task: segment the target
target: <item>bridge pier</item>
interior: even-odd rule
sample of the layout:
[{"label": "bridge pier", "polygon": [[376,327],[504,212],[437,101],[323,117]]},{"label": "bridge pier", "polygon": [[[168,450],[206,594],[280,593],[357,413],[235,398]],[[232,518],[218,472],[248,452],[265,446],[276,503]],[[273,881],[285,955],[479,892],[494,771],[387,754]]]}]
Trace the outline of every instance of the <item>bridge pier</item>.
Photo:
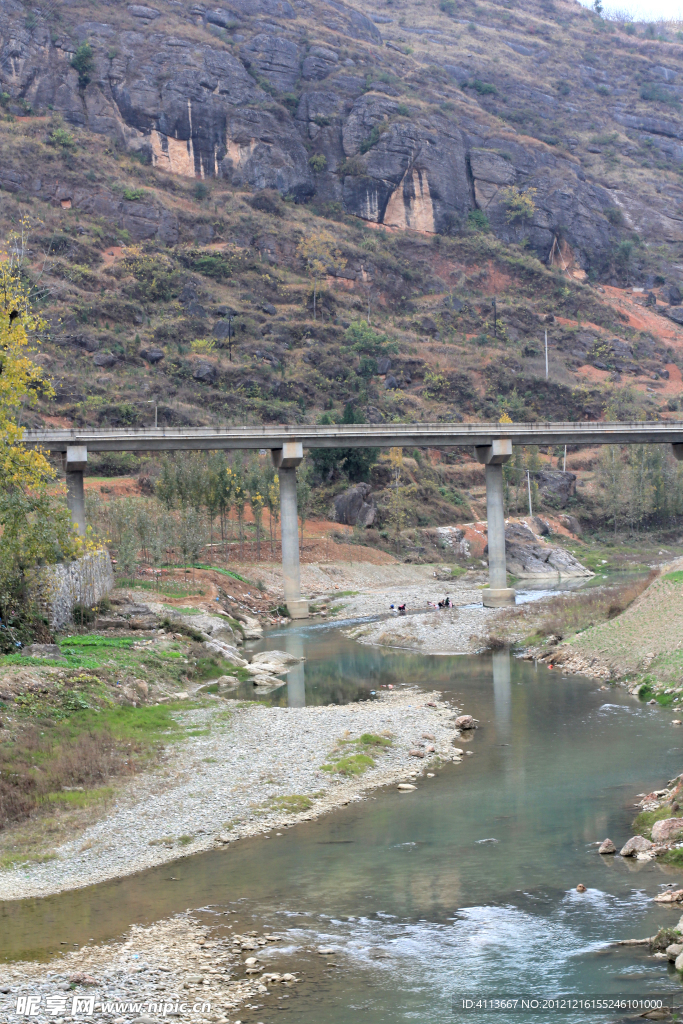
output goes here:
[{"label": "bridge pier", "polygon": [[294,619],[309,618],[308,602],[301,597],[299,544],[296,483],[296,470],[303,458],[303,447],[301,442],[283,442],[283,448],[271,450],[274,465],[278,470],[280,489],[280,517],[284,598],[290,617]]},{"label": "bridge pier", "polygon": [[512,442],[507,439],[494,439],[491,445],[475,447],[477,460],[485,466],[487,502],[487,521],[489,576],[489,589],[483,591],[483,604],[487,607],[500,607],[515,603],[515,590],[507,586],[504,507],[503,498],[503,463],[509,460],[512,454]]},{"label": "bridge pier", "polygon": [[67,491],[67,503],[73,521],[79,534],[84,538],[86,533],[86,523],[84,489],[84,469],[87,463],[87,446],[67,446],[65,460],[65,467]]}]

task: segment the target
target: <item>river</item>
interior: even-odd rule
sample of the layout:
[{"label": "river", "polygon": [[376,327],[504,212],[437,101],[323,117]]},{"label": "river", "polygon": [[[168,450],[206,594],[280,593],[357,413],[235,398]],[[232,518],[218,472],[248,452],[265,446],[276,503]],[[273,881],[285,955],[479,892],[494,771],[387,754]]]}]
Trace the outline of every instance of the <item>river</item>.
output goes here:
[{"label": "river", "polygon": [[[620,689],[605,691],[595,683],[512,658],[505,651],[476,657],[429,657],[359,645],[343,636],[338,627],[306,624],[272,631],[262,646],[304,651],[307,660],[270,699],[279,703],[327,703],[372,698],[382,685],[411,684],[437,691],[480,721],[480,728],[460,743],[475,755],[438,769],[433,779],[422,778],[416,792],[400,796],[394,788],[272,838],[248,840],[111,883],[40,900],[0,905],[0,955],[6,958],[48,957],[64,948],[59,942],[102,941],[120,934],[133,922],[148,922],[188,908],[233,909],[311,949],[322,943],[337,948],[333,967],[317,970],[314,984],[298,986],[291,1010],[299,1024],[383,1024],[418,1021],[425,1024],[461,1019],[477,1024],[491,1017],[475,1011],[453,1018],[452,1000],[464,994],[548,995],[566,993],[641,995],[677,984],[666,961],[649,959],[644,949],[608,947],[613,939],[652,935],[661,924],[677,924],[679,912],[652,903],[652,897],[682,875],[660,865],[597,855],[595,844],[609,835],[619,847],[629,837],[637,793],[659,787],[683,768],[682,733],[671,726],[671,712],[641,704]],[[281,1019],[266,1007],[240,1012],[243,1023]],[[523,1023],[547,1018],[517,1013],[493,1017]],[[616,1019],[569,1014],[561,1020]]]}]

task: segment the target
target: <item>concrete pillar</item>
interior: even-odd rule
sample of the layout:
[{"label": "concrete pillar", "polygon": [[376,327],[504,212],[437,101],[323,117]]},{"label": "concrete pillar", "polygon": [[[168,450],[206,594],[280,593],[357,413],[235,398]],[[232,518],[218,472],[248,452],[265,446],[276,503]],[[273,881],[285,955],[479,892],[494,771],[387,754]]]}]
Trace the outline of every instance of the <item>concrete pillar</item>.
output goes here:
[{"label": "concrete pillar", "polygon": [[497,650],[492,652],[492,663],[495,719],[498,738],[505,741],[509,739],[511,724],[511,657],[508,650]]},{"label": "concrete pillar", "polygon": [[677,443],[673,443],[672,448],[674,457],[679,461],[683,461],[683,444]]},{"label": "concrete pillar", "polygon": [[86,524],[84,490],[83,476],[85,467],[87,463],[87,448],[83,446],[69,446],[66,451],[65,460],[65,465],[67,492],[67,504],[79,534],[84,538],[86,533]]},{"label": "concrete pillar", "polygon": [[274,464],[278,470],[280,489],[280,517],[284,598],[290,617],[294,619],[308,618],[308,602],[301,598],[299,544],[296,485],[296,469],[303,459],[303,450],[301,442],[284,442],[282,449],[273,449],[271,453]]},{"label": "concrete pillar", "polygon": [[489,588],[483,591],[483,604],[488,607],[499,607],[515,603],[515,590],[507,587],[502,464],[512,456],[512,445],[509,439],[495,439],[490,446],[475,447],[477,460],[485,465],[487,501],[487,528],[488,538]]}]

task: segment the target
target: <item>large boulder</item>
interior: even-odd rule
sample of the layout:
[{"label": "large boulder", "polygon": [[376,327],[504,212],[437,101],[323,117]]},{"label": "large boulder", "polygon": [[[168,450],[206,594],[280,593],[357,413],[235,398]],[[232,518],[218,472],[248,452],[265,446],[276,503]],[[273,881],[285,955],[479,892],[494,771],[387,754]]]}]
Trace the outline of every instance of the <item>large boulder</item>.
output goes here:
[{"label": "large boulder", "polygon": [[347,525],[365,527],[370,526],[374,523],[377,510],[372,497],[370,484],[361,483],[350,488],[342,494],[336,496],[334,500],[334,518],[336,522]]},{"label": "large boulder", "polygon": [[595,574],[584,566],[570,552],[563,548],[543,542],[524,522],[510,522],[505,528],[507,569],[510,573],[521,578],[566,577],[589,577]]},{"label": "large boulder", "polygon": [[573,473],[559,470],[547,470],[543,469],[536,476],[536,481],[541,495],[546,499],[550,498],[554,504],[564,508],[569,498],[575,496],[577,476]]},{"label": "large boulder", "polygon": [[683,818],[673,817],[655,822],[652,828],[652,838],[655,843],[668,843],[680,840],[683,836]]},{"label": "large boulder", "polygon": [[654,844],[642,836],[634,836],[624,845],[620,851],[621,857],[631,857],[636,856],[640,853],[646,853],[653,849]]}]

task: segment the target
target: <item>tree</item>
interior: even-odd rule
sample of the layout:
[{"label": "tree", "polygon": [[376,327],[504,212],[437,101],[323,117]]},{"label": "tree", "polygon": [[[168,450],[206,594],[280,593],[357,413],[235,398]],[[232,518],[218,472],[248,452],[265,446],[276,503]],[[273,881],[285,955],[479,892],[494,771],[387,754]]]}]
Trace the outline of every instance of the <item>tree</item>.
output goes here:
[{"label": "tree", "polygon": [[71,61],[71,66],[78,72],[79,80],[79,86],[82,90],[90,83],[90,75],[94,67],[94,61],[93,50],[89,43],[84,42],[77,49],[74,56]]},{"label": "tree", "polygon": [[[311,456],[315,469],[321,476],[330,478],[339,470],[346,472],[352,482],[366,480],[371,466],[377,459],[379,452],[379,448],[321,448],[312,450]],[[365,422],[363,415],[354,406],[352,402],[347,402],[342,417],[336,421],[345,424],[361,424]],[[320,419],[320,425],[331,425],[333,421],[326,412]]]},{"label": "tree", "polygon": [[308,465],[302,461],[297,471],[297,505],[298,515],[300,522],[300,546],[303,551],[304,529],[304,525],[310,510],[312,492],[310,484],[310,473]]},{"label": "tree", "polygon": [[328,269],[339,270],[344,268],[347,261],[341,255],[334,238],[329,232],[322,230],[304,237],[297,246],[296,255],[304,261],[308,275],[313,281],[314,286],[313,307],[313,316],[316,320],[316,308],[318,284],[321,277]]},{"label": "tree", "polygon": [[84,542],[77,537],[67,509],[54,501],[47,488],[55,474],[42,452],[28,449],[22,444],[23,429],[20,425],[21,414],[26,406],[33,405],[39,392],[49,395],[54,393],[38,366],[29,358],[35,344],[35,337],[46,325],[32,309],[18,262],[9,257],[0,263],[0,609],[5,625],[14,616],[30,618],[32,610],[26,607],[30,572],[37,566],[59,562],[75,557],[83,550]]}]

